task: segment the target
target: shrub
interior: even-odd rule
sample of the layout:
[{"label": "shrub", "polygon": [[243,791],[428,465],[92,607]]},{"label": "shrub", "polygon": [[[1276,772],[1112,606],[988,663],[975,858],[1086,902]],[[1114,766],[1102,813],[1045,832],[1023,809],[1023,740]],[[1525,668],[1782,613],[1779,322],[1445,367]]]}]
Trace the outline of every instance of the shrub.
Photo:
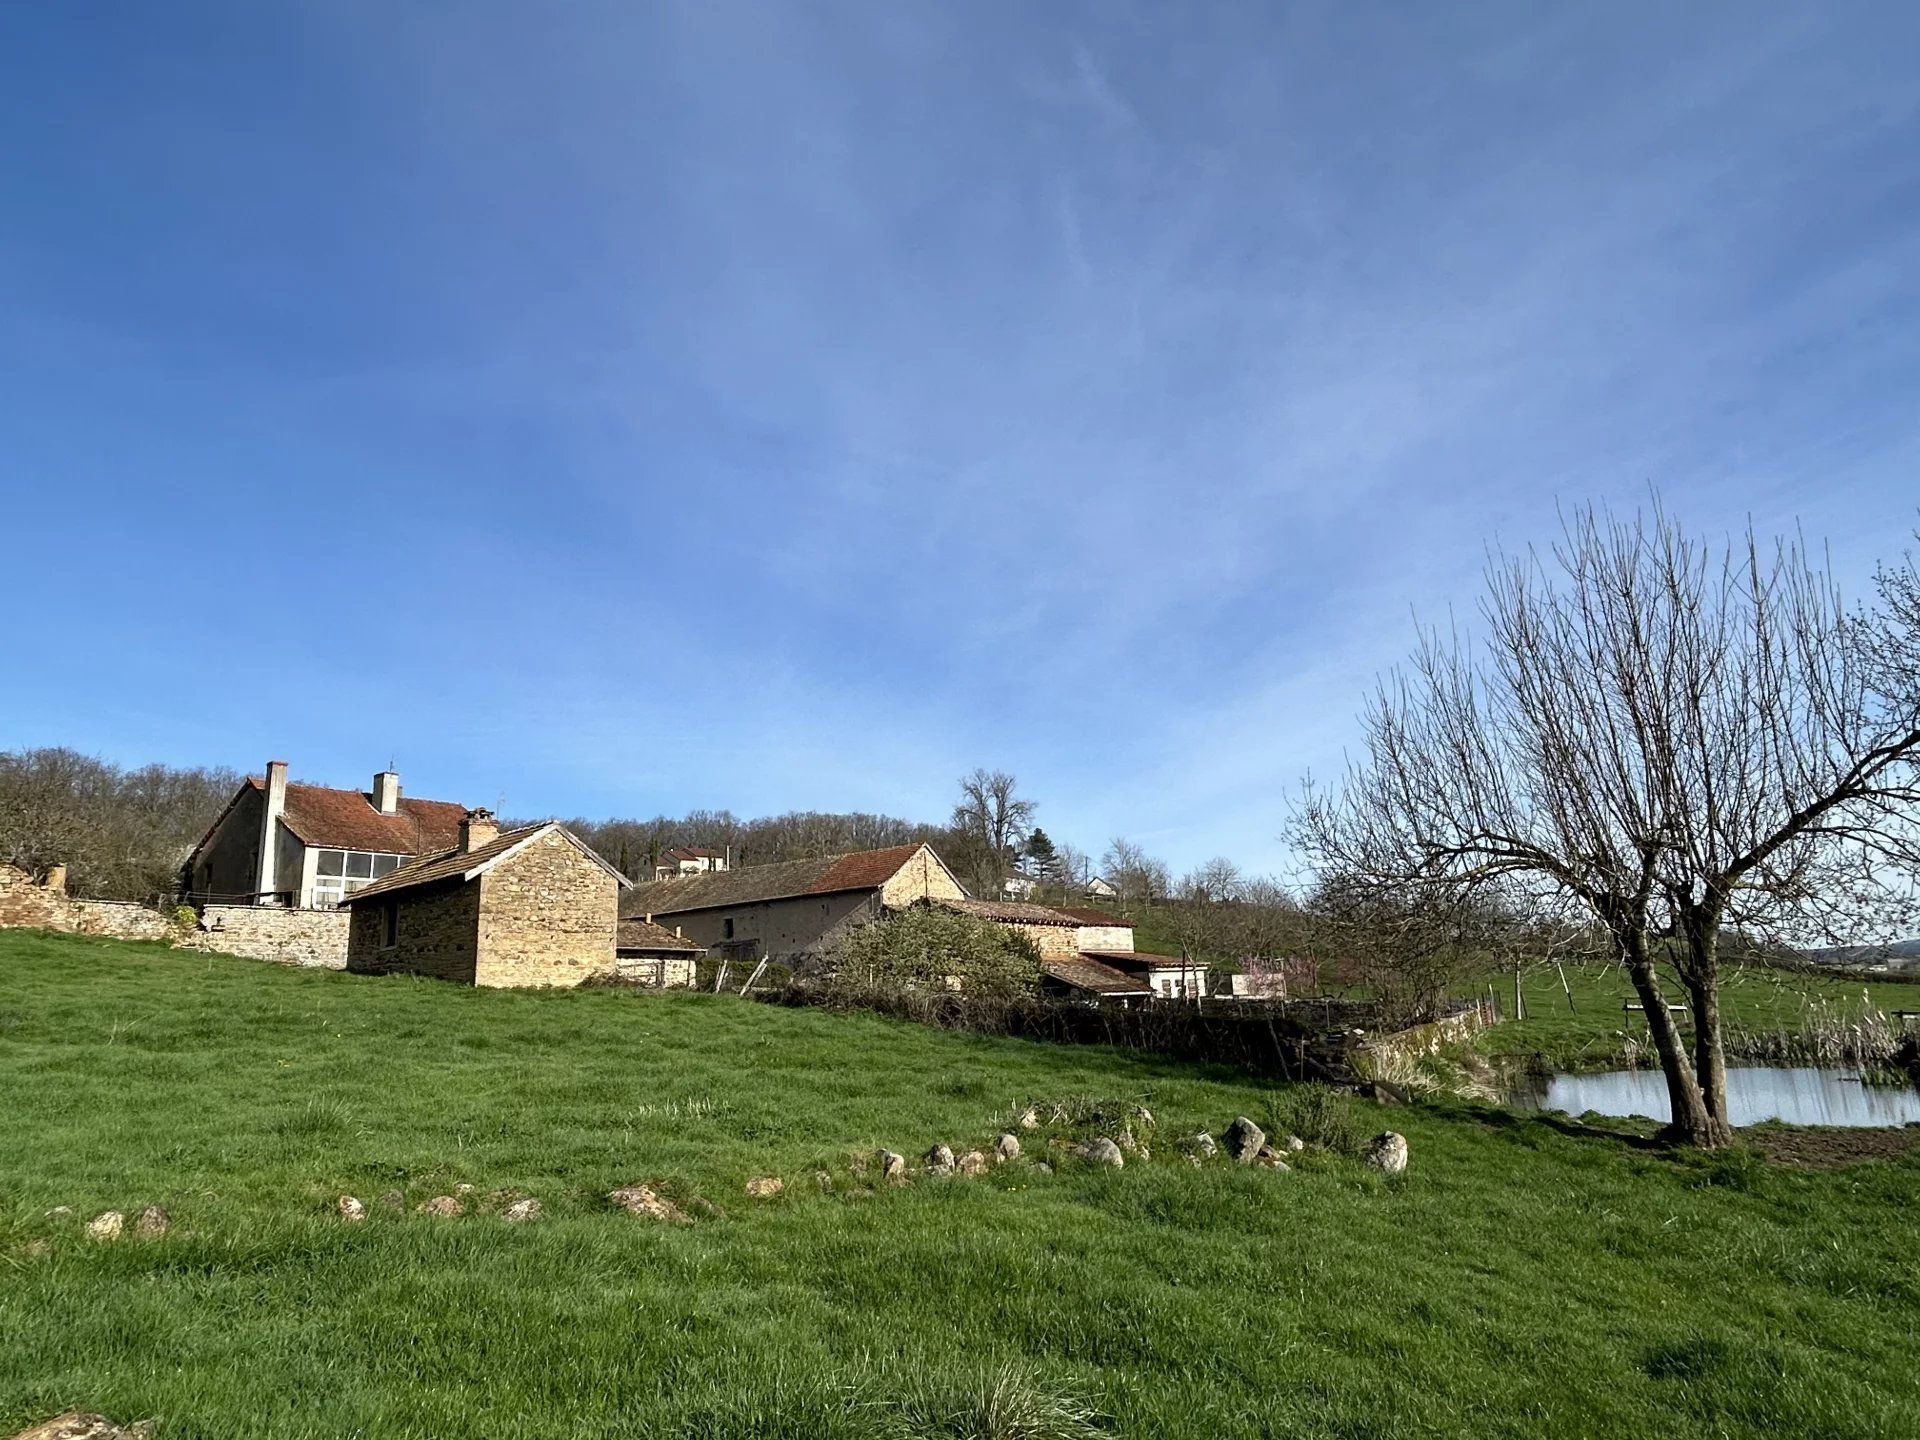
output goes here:
[{"label": "shrub", "polygon": [[828,984],[856,990],[957,990],[971,996],[1013,997],[1033,993],[1039,977],[1039,953],[1031,941],[1021,933],[971,916],[931,906],[915,906],[880,922],[851,931],[827,962]]},{"label": "shrub", "polygon": [[1276,1093],[1269,1109],[1269,1132],[1278,1136],[1296,1135],[1309,1144],[1340,1154],[1358,1154],[1362,1145],[1361,1131],[1353,1116],[1353,1102],[1348,1096],[1330,1087],[1317,1084],[1300,1084]]}]

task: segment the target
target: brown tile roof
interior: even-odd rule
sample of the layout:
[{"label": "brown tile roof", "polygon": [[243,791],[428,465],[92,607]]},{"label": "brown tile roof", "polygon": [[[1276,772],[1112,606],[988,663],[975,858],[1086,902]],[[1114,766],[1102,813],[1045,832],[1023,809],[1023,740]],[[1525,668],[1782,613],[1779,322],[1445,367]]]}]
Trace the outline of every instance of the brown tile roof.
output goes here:
[{"label": "brown tile roof", "polygon": [[941,906],[984,919],[1001,923],[1071,926],[1077,924],[1062,911],[1046,906],[1024,902],[967,899],[963,900],[942,899],[933,902]]},{"label": "brown tile roof", "polygon": [[670,950],[697,953],[703,948],[696,941],[675,934],[672,928],[638,917],[619,919],[616,932],[616,950]]},{"label": "brown tile roof", "polygon": [[1179,957],[1153,953],[1089,951],[1083,953],[1092,959],[1111,966],[1155,970],[1173,969],[1180,970],[1204,970],[1206,965]]},{"label": "brown tile roof", "polygon": [[688,860],[712,858],[724,858],[724,852],[711,848],[697,847],[672,847],[662,852],[660,858],[664,860]]},{"label": "brown tile roof", "polygon": [[492,866],[521,844],[550,829],[558,832],[624,886],[629,883],[594,851],[559,823],[548,821],[503,832],[493,840],[468,852],[452,848],[421,858],[345,896],[342,903],[349,905],[368,899],[441,882],[468,879]]},{"label": "brown tile roof", "polygon": [[[465,807],[456,803],[400,797],[395,815],[382,815],[376,808],[370,793],[294,782],[287,785],[284,821],[292,832],[308,846],[420,856],[455,845]],[[257,791],[266,789],[263,778],[249,776],[245,785]]]},{"label": "brown tile roof", "polygon": [[1081,925],[1131,928],[1131,922],[1101,910],[1084,907],[1060,906],[1055,908]]},{"label": "brown tile roof", "polygon": [[1045,974],[1073,988],[1104,996],[1148,996],[1154,992],[1134,978],[1085,956],[1070,958],[1051,958],[1043,960],[1041,968]]},{"label": "brown tile roof", "polygon": [[922,847],[916,843],[882,849],[821,858],[743,867],[728,871],[696,873],[637,886],[622,902],[622,913],[666,915],[811,895],[878,888],[895,875]]}]

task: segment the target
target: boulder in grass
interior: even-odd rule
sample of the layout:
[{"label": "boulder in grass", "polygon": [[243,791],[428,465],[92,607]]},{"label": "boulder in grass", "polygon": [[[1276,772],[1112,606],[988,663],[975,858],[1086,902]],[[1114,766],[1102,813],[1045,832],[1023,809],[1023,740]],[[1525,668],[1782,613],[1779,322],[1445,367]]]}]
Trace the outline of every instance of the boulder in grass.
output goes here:
[{"label": "boulder in grass", "polygon": [[356,1197],[349,1194],[343,1194],[338,1197],[335,1207],[341,1218],[350,1222],[359,1222],[365,1220],[366,1212],[364,1204]]},{"label": "boulder in grass", "polygon": [[416,1207],[416,1213],[438,1218],[452,1218],[460,1216],[463,1208],[458,1200],[450,1195],[440,1195],[431,1198]]},{"label": "boulder in grass", "polygon": [[955,1169],[959,1174],[973,1176],[981,1175],[988,1169],[988,1162],[984,1153],[978,1150],[969,1150],[958,1157],[955,1162]]},{"label": "boulder in grass", "polygon": [[946,1175],[952,1173],[955,1163],[954,1153],[948,1145],[941,1143],[935,1145],[926,1153],[925,1164],[927,1172],[932,1175]]},{"label": "boulder in grass", "polygon": [[1225,1147],[1233,1158],[1241,1163],[1252,1163],[1266,1143],[1266,1136],[1259,1126],[1249,1118],[1243,1115],[1236,1118],[1229,1126],[1224,1136]]},{"label": "boulder in grass", "polygon": [[1290,1135],[1285,1139],[1283,1148],[1288,1152],[1293,1153],[1303,1152],[1306,1148],[1306,1142],[1300,1137],[1296,1135]]},{"label": "boulder in grass", "polygon": [[784,1181],[778,1176],[761,1176],[751,1178],[746,1182],[745,1193],[749,1198],[766,1199],[776,1197],[784,1191]]},{"label": "boulder in grass", "polygon": [[1041,1123],[1037,1108],[1030,1106],[1023,1109],[1017,1120],[1020,1129],[1037,1129]]},{"label": "boulder in grass", "polygon": [[1121,1169],[1125,1162],[1121,1149],[1113,1140],[1102,1137],[1090,1141],[1078,1147],[1079,1157],[1091,1164]]},{"label": "boulder in grass", "polygon": [[97,1413],[70,1411],[31,1427],[15,1436],[13,1440],[147,1440],[154,1434],[155,1422],[149,1419],[122,1426]]},{"label": "boulder in grass", "polygon": [[503,1218],[510,1223],[524,1223],[538,1218],[544,1212],[541,1203],[537,1198],[528,1197],[516,1201],[505,1208],[502,1213]]},{"label": "boulder in grass", "polygon": [[119,1238],[125,1226],[125,1217],[122,1212],[110,1210],[102,1213],[87,1224],[86,1232],[89,1237],[98,1241],[111,1241]]},{"label": "boulder in grass", "polygon": [[882,1178],[889,1181],[903,1181],[906,1177],[906,1162],[904,1157],[896,1152],[883,1149],[876,1154],[876,1159]]},{"label": "boulder in grass", "polygon": [[1366,1153],[1366,1161],[1369,1166],[1386,1174],[1393,1175],[1403,1173],[1407,1166],[1409,1156],[1407,1140],[1398,1132],[1384,1132],[1369,1142]]},{"label": "boulder in grass", "polygon": [[1203,1131],[1193,1136],[1189,1142],[1190,1153],[1197,1159],[1202,1160],[1214,1159],[1218,1152],[1218,1147],[1211,1134]]},{"label": "boulder in grass", "polygon": [[607,1199],[613,1204],[633,1215],[648,1219],[677,1223],[691,1223],[688,1216],[670,1201],[661,1196],[651,1186],[640,1184],[616,1189],[608,1194]]},{"label": "boulder in grass", "polygon": [[170,1218],[168,1213],[162,1206],[150,1205],[143,1209],[137,1218],[134,1227],[135,1235],[142,1238],[157,1238],[166,1234],[170,1227]]},{"label": "boulder in grass", "polygon": [[1005,1162],[1017,1159],[1022,1151],[1019,1139],[1010,1132],[1004,1132],[997,1136],[994,1145],[994,1154],[997,1161]]}]

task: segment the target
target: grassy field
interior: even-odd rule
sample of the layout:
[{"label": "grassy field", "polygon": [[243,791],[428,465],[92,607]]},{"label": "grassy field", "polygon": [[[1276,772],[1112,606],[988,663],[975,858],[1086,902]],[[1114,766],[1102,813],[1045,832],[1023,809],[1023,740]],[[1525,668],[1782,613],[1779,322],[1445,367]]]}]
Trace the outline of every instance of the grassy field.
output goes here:
[{"label": "grassy field", "polygon": [[[1920,1154],[1821,1171],[1788,1170],[1754,1155],[1672,1156],[1549,1120],[1476,1107],[1320,1110],[1307,1095],[1200,1068],[698,995],[479,992],[418,980],[312,973],[128,944],[0,931],[0,1434],[73,1404],[161,1422],[161,1437],[338,1437],[933,1436],[1911,1436],[1920,1432],[1920,1265],[1911,1236]],[[1115,1171],[1009,1164],[984,1175],[873,1191],[847,1170],[874,1149],[984,1142],[1015,1103],[1073,1097],[1147,1104],[1158,1118],[1153,1160]],[[1291,1174],[1183,1162],[1176,1137],[1243,1112],[1334,1140]],[[451,1220],[379,1212],[352,1226],[330,1213],[335,1195],[403,1188],[411,1204],[460,1184],[538,1195],[548,1214],[519,1227],[482,1212]],[[725,1215],[670,1227],[612,1211],[603,1193],[639,1179],[716,1201]],[[90,1242],[77,1226],[96,1211],[158,1202],[174,1219],[164,1239]],[[1389,1124],[1410,1138],[1410,1171],[1387,1181],[1336,1150]],[[783,1197],[749,1202],[741,1187],[760,1173],[786,1177]]]}]

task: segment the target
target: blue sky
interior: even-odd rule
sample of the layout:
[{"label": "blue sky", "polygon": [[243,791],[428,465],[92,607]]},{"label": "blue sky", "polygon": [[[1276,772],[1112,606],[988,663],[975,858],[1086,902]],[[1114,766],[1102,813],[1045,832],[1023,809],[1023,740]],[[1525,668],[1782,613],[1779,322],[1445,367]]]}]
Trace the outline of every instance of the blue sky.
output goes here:
[{"label": "blue sky", "polygon": [[120,760],[261,764],[344,785],[397,756],[409,792],[565,815],[854,807],[939,819],[973,765],[1014,770],[1051,833],[1095,852],[1123,832],[1182,867],[1224,852],[1253,870],[1280,866],[1287,788],[1337,765],[1367,681],[1407,651],[1413,618],[1472,608],[1486,545],[1549,538],[1558,502],[1664,495],[1696,527],[1804,524],[1854,582],[1904,542],[1920,503],[1920,15],[1914,6],[881,4],[67,3],[0,11],[0,606],[8,620],[0,746],[66,743]]}]

